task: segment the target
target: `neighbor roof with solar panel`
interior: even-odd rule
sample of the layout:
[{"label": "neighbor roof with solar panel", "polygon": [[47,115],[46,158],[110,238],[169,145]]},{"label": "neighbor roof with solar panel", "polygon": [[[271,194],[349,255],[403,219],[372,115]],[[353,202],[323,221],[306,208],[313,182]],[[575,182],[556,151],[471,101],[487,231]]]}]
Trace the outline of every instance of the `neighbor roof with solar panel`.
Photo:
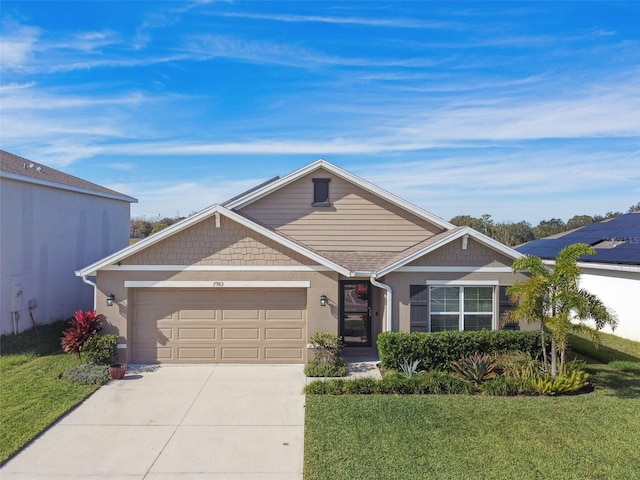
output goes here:
[{"label": "neighbor roof with solar panel", "polygon": [[583,243],[593,246],[596,250],[597,254],[593,256],[585,256],[578,259],[583,262],[640,265],[640,212],[622,215],[606,221],[594,223],[571,231],[545,238],[532,241],[516,248],[519,253],[537,256],[544,259],[555,259],[559,253],[564,247],[577,243]]}]

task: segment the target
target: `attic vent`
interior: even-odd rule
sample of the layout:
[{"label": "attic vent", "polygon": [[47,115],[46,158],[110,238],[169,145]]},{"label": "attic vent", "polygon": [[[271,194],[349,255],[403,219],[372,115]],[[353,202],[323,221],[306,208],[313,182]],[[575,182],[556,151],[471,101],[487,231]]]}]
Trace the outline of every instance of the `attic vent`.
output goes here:
[{"label": "attic vent", "polygon": [[43,171],[43,167],[39,165],[32,163],[26,164],[28,163],[23,163],[24,169],[30,169],[35,170],[40,173],[44,172]]},{"label": "attic vent", "polygon": [[630,238],[605,238],[594,244],[591,245],[597,249],[611,249],[628,242]]},{"label": "attic vent", "polygon": [[331,206],[329,195],[329,188],[330,178],[313,178],[314,194],[312,206],[317,207],[327,207]]}]

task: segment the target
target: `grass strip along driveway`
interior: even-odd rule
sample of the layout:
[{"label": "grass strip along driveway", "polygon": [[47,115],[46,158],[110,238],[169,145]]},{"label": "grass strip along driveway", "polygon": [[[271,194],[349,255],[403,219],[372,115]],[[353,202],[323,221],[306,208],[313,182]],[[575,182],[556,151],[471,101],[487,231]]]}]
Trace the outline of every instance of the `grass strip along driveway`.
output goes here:
[{"label": "grass strip along driveway", "polygon": [[60,347],[61,332],[66,326],[66,322],[58,322],[54,324],[41,326],[16,336],[2,336],[0,343],[1,354],[0,363],[0,464],[3,463],[60,417],[96,390],[98,387],[93,385],[85,386],[72,384],[59,379],[59,375],[68,367],[79,362],[75,357],[61,352]]},{"label": "grass strip along driveway", "polygon": [[627,354],[620,357],[630,364],[621,370],[613,365],[592,362],[588,365],[596,391],[586,394],[556,397],[499,397],[456,395],[405,395],[307,396],[305,432],[305,480],[333,479],[544,479],[621,479],[640,478],[640,363],[640,359]]}]

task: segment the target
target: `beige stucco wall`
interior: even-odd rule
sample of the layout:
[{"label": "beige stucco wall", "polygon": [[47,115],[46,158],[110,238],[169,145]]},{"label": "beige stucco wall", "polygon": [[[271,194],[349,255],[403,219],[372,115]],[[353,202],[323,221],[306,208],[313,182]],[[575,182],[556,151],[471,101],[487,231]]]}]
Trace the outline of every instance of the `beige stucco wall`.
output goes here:
[{"label": "beige stucco wall", "polygon": [[[310,281],[310,288],[306,289],[307,295],[307,338],[317,332],[325,332],[338,333],[338,303],[337,274],[332,272],[244,272],[222,271],[150,272],[114,271],[100,271],[97,278],[98,290],[97,311],[107,316],[105,332],[119,335],[121,344],[128,344],[131,327],[131,322],[135,322],[135,318],[131,318],[127,309],[134,289],[125,288],[124,281],[208,281],[212,282],[247,281]],[[112,307],[106,306],[106,296],[112,292],[117,300]],[[328,297],[328,304],[324,307],[320,307],[320,297],[323,293]],[[130,360],[128,350],[121,350],[124,359]]]}]

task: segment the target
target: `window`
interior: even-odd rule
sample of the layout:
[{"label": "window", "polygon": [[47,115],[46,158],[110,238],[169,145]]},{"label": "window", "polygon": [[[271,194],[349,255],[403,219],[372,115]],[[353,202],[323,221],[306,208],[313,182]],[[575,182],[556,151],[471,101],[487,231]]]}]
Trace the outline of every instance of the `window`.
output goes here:
[{"label": "window", "polygon": [[410,310],[410,321],[411,331],[429,331],[433,332],[451,330],[473,330],[492,329],[494,322],[494,286],[433,286],[411,285],[410,290],[411,303]]},{"label": "window", "polygon": [[329,199],[329,185],[330,179],[313,178],[314,192],[314,197],[313,201],[312,206],[316,207],[331,206]]}]

